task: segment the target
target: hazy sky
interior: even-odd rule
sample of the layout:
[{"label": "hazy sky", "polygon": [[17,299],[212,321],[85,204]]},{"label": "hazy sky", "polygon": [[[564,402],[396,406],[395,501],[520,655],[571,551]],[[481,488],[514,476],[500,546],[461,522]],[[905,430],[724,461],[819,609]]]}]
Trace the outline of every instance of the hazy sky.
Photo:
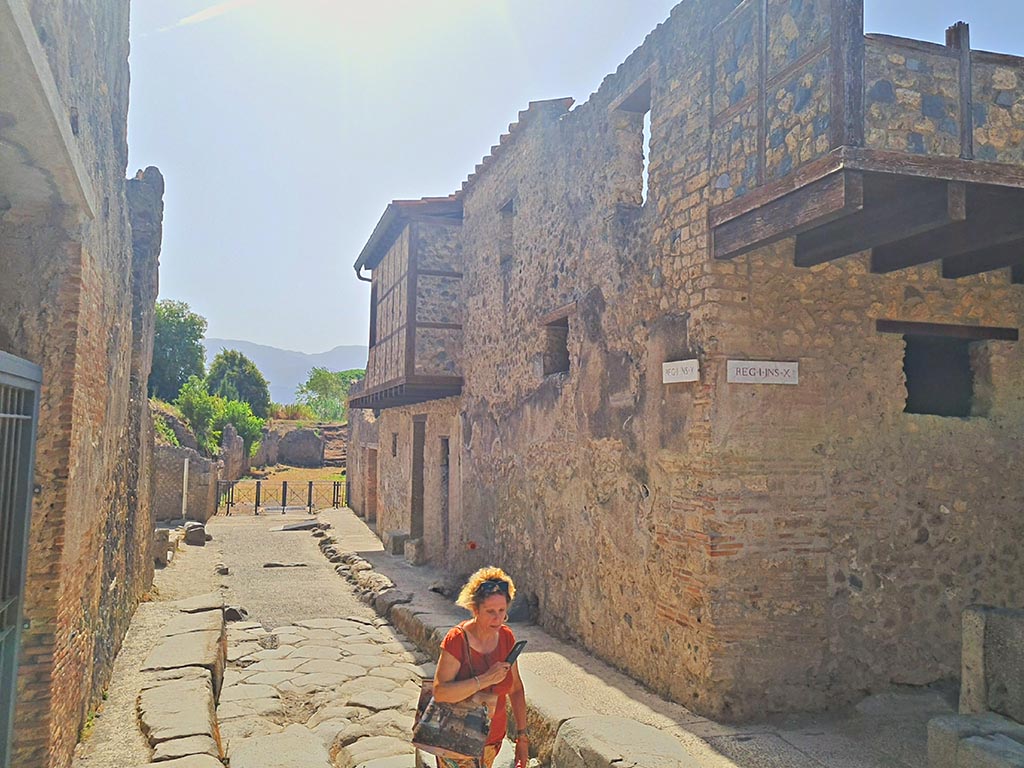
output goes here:
[{"label": "hazy sky", "polygon": [[[366,0],[132,0],[131,108],[129,118],[130,170],[159,165],[167,180],[160,296],[183,300],[208,319],[210,337],[233,338],[308,352],[321,352],[341,344],[366,344],[369,286],[356,280],[351,266],[390,199],[450,194],[455,190],[530,100],[570,96],[582,102],[677,4],[671,0]],[[866,0],[866,30],[942,42],[945,28],[961,18],[971,24],[972,47],[1024,55],[1024,2],[1009,0]]]}]

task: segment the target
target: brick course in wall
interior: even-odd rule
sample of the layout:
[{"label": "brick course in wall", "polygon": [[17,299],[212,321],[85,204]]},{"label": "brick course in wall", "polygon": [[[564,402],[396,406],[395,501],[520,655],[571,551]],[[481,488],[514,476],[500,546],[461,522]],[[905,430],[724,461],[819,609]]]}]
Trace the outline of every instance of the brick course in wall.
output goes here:
[{"label": "brick course in wall", "polygon": [[[960,610],[972,602],[1021,608],[1024,574],[1018,542],[1023,537],[1021,459],[1023,354],[1019,342],[991,340],[972,344],[976,415],[966,419],[908,413],[903,335],[879,332],[877,320],[1018,328],[1024,323],[1024,289],[1001,270],[957,280],[942,279],[936,264],[876,275],[865,251],[810,268],[795,267],[792,237],[725,261],[715,259],[709,223],[714,206],[739,203],[779,179],[790,180],[845,144],[943,160],[967,156],[961,120],[971,113],[977,151],[1007,164],[1020,162],[993,122],[1016,131],[1020,60],[879,36],[862,37],[859,4],[770,1],[767,34],[759,34],[757,4],[718,0],[684,1],[583,105],[562,100],[532,103],[460,190],[461,226],[449,247],[461,259],[461,340],[452,369],[463,380],[460,396],[414,404],[380,399],[373,420],[353,418],[353,445],[376,446],[378,532],[411,530],[413,422],[426,417],[424,548],[430,559],[458,573],[490,561],[511,570],[543,627],[581,644],[658,691],[705,713],[737,719],[838,705],[894,684],[923,684],[958,674]],[[729,359],[799,362],[799,386],[729,384]],[[422,257],[406,234],[368,244],[380,250],[375,292]],[[440,477],[429,454],[444,434],[451,444],[448,546],[442,544]],[[368,389],[402,374],[406,351],[371,347]],[[701,361],[699,382],[663,385],[662,363],[692,358]],[[352,497],[360,505],[371,495],[361,452],[353,449]],[[642,116],[650,109],[647,199],[642,199]],[[962,110],[962,62],[972,61],[974,110]],[[409,314],[399,300],[386,321],[398,327]]]}]

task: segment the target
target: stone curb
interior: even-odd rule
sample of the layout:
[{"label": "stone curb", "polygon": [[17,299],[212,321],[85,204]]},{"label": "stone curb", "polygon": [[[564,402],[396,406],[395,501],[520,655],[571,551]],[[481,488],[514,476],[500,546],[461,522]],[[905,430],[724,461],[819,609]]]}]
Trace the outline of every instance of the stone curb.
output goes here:
[{"label": "stone curb", "polygon": [[[654,728],[625,718],[603,717],[562,692],[551,688],[525,670],[520,669],[525,685],[532,692],[527,701],[528,723],[531,733],[531,750],[543,765],[559,768],[619,768],[627,764],[634,768],[695,768],[698,764],[675,739]],[[439,657],[441,641],[450,628],[464,619],[466,614],[453,606],[450,612],[441,611],[435,606],[418,605],[415,594],[400,591],[391,579],[374,569],[373,565],[356,553],[342,551],[325,524],[317,535],[320,548],[329,561],[337,564],[335,571],[356,587],[359,597],[399,630],[422,651],[435,660]],[[628,763],[623,759],[628,752]]]},{"label": "stone curb", "polygon": [[183,768],[202,768],[207,765],[220,765],[223,754],[216,714],[216,709],[226,661],[226,634],[222,596],[217,592],[176,602],[179,613],[165,625],[160,642],[151,650],[141,668],[147,677],[136,701],[140,729],[154,752],[150,764],[170,767],[179,765]]}]

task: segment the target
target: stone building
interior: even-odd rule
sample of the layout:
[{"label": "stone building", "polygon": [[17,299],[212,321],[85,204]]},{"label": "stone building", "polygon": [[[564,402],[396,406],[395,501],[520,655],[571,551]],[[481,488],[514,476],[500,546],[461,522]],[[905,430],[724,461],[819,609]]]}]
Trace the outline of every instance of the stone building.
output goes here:
[{"label": "stone building", "polygon": [[[145,390],[151,362],[164,179],[152,168],[126,182],[128,87],[128,1],[2,0],[0,8],[0,236],[0,430],[6,442],[0,452],[0,521],[4,526],[0,560],[0,765],[27,768],[68,766],[83,723],[100,698],[131,615],[152,578],[151,462],[153,437]],[[33,423],[36,435],[34,476],[28,473]],[[11,452],[10,436],[20,437],[20,450]],[[13,736],[8,726],[13,703]]]},{"label": "stone building", "polygon": [[864,33],[861,0],[685,0],[583,105],[561,100],[532,103],[452,197],[391,203],[356,261],[357,274],[372,270],[369,362],[365,387],[353,395],[350,471],[353,508],[370,515],[394,549],[411,536],[414,556],[459,572],[496,561],[514,573],[541,626],[583,645],[658,691],[699,711],[729,718],[836,705],[894,684],[921,684],[958,675],[960,610],[974,602],[1019,609],[1024,603],[1022,451],[1024,357],[1018,339],[1024,295],[1024,59],[970,49],[967,25],[952,26],[945,45]]}]

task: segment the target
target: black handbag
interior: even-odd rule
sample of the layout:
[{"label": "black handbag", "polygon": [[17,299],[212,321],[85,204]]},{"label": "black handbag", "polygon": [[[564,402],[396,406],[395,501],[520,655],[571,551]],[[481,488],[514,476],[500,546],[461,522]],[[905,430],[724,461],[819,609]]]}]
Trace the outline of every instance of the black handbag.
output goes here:
[{"label": "black handbag", "polygon": [[[473,702],[469,699],[459,702],[437,702],[433,696],[434,679],[423,680],[414,723],[412,744],[420,751],[442,757],[457,759],[479,759],[483,753],[490,729],[490,717],[486,705]],[[466,659],[471,671],[474,675],[469,642],[464,628],[459,627],[464,636]]]}]

